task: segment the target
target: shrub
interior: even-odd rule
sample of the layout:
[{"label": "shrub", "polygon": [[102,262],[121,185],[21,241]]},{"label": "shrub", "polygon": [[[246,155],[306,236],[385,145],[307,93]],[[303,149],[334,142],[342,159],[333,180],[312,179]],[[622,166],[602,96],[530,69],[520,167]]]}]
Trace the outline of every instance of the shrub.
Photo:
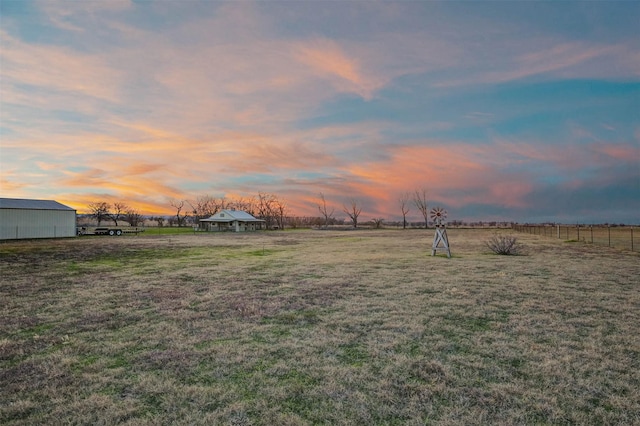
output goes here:
[{"label": "shrub", "polygon": [[516,237],[507,235],[494,235],[492,238],[485,242],[485,245],[494,253],[500,255],[519,255],[524,254],[524,246],[518,242]]}]

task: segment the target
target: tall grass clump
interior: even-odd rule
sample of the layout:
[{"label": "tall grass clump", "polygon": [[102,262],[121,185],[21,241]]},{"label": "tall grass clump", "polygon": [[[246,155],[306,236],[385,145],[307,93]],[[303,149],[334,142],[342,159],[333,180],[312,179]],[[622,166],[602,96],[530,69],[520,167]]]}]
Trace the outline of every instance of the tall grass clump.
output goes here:
[{"label": "tall grass clump", "polygon": [[524,246],[518,242],[517,237],[512,236],[508,235],[493,235],[489,240],[485,242],[486,247],[490,249],[494,254],[503,255],[524,255]]}]

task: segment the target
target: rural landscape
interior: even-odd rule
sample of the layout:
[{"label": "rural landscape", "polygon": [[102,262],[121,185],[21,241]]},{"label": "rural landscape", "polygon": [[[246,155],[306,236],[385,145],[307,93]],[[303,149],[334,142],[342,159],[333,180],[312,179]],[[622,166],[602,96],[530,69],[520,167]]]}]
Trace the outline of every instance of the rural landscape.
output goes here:
[{"label": "rural landscape", "polygon": [[[57,424],[235,424],[239,425],[368,424],[635,424],[640,423],[640,293],[639,253],[500,229],[449,229],[452,257],[430,255],[433,230],[418,229],[304,230],[245,233],[153,233],[115,237],[90,236],[65,239],[5,241],[0,245],[0,324],[0,423],[10,425]],[[497,256],[485,245],[492,237],[515,235],[523,251],[517,256]]]},{"label": "rural landscape", "polygon": [[0,426],[58,425],[275,425],[640,425],[640,1],[188,0],[0,0]]}]

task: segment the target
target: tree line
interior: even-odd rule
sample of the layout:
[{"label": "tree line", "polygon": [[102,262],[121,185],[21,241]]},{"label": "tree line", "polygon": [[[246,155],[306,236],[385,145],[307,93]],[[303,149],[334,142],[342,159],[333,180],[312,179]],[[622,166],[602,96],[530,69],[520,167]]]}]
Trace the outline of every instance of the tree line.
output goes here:
[{"label": "tree line", "polygon": [[[148,218],[158,222],[159,226],[163,225],[166,219],[170,225],[184,226],[190,221],[196,224],[202,219],[210,217],[222,210],[242,210],[257,218],[264,220],[268,230],[277,227],[284,228],[287,209],[285,201],[274,194],[260,192],[254,197],[231,199],[220,197],[213,197],[208,195],[200,196],[193,200],[183,199],[173,199],[168,202],[175,214],[167,218],[160,216]],[[123,202],[110,203],[103,201],[88,203],[88,215],[97,222],[98,226],[107,221],[112,221],[114,225],[118,226],[119,221],[126,221],[131,226],[141,226],[145,218],[139,211]]]},{"label": "tree line", "polygon": [[[166,219],[170,225],[185,226],[189,221],[197,225],[200,220],[210,217],[222,210],[227,210],[231,209],[244,211],[259,219],[265,220],[266,229],[284,229],[286,224],[296,227],[297,223],[286,223],[290,219],[286,201],[274,194],[264,192],[260,192],[255,196],[232,199],[207,195],[200,196],[194,199],[173,199],[168,202],[175,213]],[[123,202],[110,203],[103,201],[99,201],[88,204],[89,215],[92,219],[96,220],[99,226],[105,221],[111,220],[116,227],[119,221],[126,221],[131,226],[141,226],[146,218],[136,209]],[[403,192],[398,199],[398,206],[402,219],[403,230],[408,226],[407,217],[412,207],[416,208],[424,218],[424,227],[428,228],[429,207],[427,199],[427,191],[423,189],[417,189],[412,192]],[[321,192],[317,204],[321,222],[318,226],[328,227],[330,225],[342,222],[334,217],[335,207],[328,204],[325,194]],[[341,211],[345,213],[352,227],[358,228],[363,207],[361,202],[355,198],[350,198],[347,203],[342,203]],[[381,228],[385,218],[372,218],[371,222],[375,228]],[[166,217],[159,216],[148,218],[157,221],[159,226],[163,226]]]},{"label": "tree line", "polygon": [[97,221],[99,227],[103,221],[108,220],[113,221],[114,225],[118,227],[118,221],[124,221],[128,222],[130,226],[141,226],[145,218],[138,210],[121,202],[115,202],[112,204],[102,201],[89,203],[88,207],[90,216]]},{"label": "tree line", "polygon": [[[398,200],[398,205],[403,219],[402,220],[403,230],[408,226],[407,216],[411,210],[411,205],[415,206],[422,215],[424,219],[425,228],[428,228],[428,218],[429,214],[427,197],[427,193],[426,189],[415,189],[413,193],[405,192],[401,194]],[[357,199],[351,198],[348,203],[342,203],[342,211],[347,214],[353,227],[357,228],[362,210],[362,205]],[[334,210],[332,209],[330,214],[324,194],[320,192],[320,201],[318,204],[319,211],[325,220],[325,227],[330,217],[333,215]],[[373,218],[372,221],[375,228],[380,228],[385,220],[384,218]]]}]

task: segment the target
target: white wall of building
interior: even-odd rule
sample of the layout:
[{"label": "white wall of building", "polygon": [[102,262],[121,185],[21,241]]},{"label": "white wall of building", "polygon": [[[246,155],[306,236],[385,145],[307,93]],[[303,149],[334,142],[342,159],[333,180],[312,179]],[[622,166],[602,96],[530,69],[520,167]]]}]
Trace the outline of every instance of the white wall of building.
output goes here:
[{"label": "white wall of building", "polygon": [[72,237],[76,235],[76,212],[72,210],[47,210],[0,208],[0,239],[56,238],[63,237]]}]

